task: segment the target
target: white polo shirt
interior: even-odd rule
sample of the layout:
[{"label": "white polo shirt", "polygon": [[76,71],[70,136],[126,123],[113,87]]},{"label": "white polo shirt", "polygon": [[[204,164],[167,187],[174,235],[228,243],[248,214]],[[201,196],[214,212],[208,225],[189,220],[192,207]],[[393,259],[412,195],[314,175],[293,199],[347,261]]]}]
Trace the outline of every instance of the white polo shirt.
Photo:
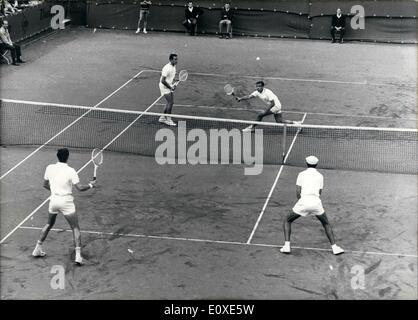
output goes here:
[{"label": "white polo shirt", "polygon": [[261,93],[256,90],[249,95],[252,97],[257,97],[267,104],[268,104],[272,101],[274,101],[274,106],[281,108],[281,104],[277,96],[270,90],[266,88],[265,87]]},{"label": "white polo shirt", "polygon": [[170,86],[174,84],[173,83],[175,76],[176,72],[176,68],[177,67],[173,66],[170,62],[163,67],[161,75],[160,82],[161,84],[162,79],[165,75],[166,79],[166,81]]},{"label": "white polo shirt", "polygon": [[72,194],[72,185],[79,183],[79,178],[77,172],[66,163],[58,162],[55,164],[48,165],[45,171],[44,179],[49,181],[51,191],[51,195],[56,196],[64,196]]},{"label": "white polo shirt", "polygon": [[309,168],[299,173],[297,178],[296,185],[301,187],[301,198],[305,196],[313,196],[320,197],[319,190],[323,189],[324,181],[323,175],[314,168]]}]

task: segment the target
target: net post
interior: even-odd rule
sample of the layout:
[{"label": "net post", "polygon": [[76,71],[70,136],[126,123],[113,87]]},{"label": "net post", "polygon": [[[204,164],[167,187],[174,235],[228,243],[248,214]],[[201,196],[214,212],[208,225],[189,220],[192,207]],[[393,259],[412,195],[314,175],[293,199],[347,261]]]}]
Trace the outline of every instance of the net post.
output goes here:
[{"label": "net post", "polygon": [[283,126],[283,130],[282,147],[282,164],[284,164],[286,153],[286,141],[287,127],[285,123]]}]

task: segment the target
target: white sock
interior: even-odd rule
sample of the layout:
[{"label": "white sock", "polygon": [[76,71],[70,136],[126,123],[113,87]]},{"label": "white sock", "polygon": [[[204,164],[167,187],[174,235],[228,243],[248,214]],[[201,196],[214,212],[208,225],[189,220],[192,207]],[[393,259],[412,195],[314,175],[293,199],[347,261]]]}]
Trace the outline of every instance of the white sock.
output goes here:
[{"label": "white sock", "polygon": [[81,257],[81,248],[80,247],[76,247],[75,249],[76,253],[76,257]]},{"label": "white sock", "polygon": [[332,249],[336,249],[338,247],[335,243],[333,246],[332,244]]},{"label": "white sock", "polygon": [[284,247],[285,246],[286,247],[290,247],[290,241],[285,241]]}]

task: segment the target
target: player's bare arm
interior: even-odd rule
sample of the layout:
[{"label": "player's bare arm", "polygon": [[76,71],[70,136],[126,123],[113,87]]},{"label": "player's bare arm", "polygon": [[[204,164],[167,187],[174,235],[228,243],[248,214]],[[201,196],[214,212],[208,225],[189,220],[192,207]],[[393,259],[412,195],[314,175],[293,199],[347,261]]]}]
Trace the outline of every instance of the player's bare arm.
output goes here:
[{"label": "player's bare arm", "polygon": [[164,76],[162,76],[161,83],[166,87],[169,89],[174,91],[175,90],[175,86],[170,86],[166,80],[166,77]]},{"label": "player's bare arm", "polygon": [[44,180],[43,187],[48,190],[50,191],[50,187],[49,180]]},{"label": "player's bare arm", "polygon": [[85,191],[95,187],[95,181],[91,181],[90,183],[86,185],[79,183],[78,182],[75,186],[78,191]]}]

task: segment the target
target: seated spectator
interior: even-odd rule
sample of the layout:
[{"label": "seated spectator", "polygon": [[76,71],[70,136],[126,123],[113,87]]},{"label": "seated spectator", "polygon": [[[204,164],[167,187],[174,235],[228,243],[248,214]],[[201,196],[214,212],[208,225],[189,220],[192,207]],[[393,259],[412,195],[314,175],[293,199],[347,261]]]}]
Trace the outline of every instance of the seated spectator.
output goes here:
[{"label": "seated spectator", "polygon": [[139,33],[141,28],[141,22],[143,26],[143,33],[146,34],[147,32],[146,28],[147,26],[147,20],[150,8],[153,2],[146,0],[140,2],[140,10],[138,24],[137,28],[136,33]]},{"label": "seated spectator", "polygon": [[336,32],[340,32],[340,38],[339,42],[343,44],[343,39],[345,32],[345,17],[342,13],[340,8],[338,8],[337,11],[336,15],[332,16],[332,24],[331,29],[332,43],[336,43],[335,36]]},{"label": "seated spectator", "polygon": [[225,3],[224,7],[221,14],[221,19],[219,23],[219,28],[220,38],[224,38],[224,34],[222,32],[222,28],[225,24],[226,26],[226,32],[225,36],[228,40],[231,35],[231,31],[233,14],[232,10],[230,9],[230,5],[229,3]]},{"label": "seated spectator", "polygon": [[19,64],[17,63],[24,63],[24,62],[21,58],[21,50],[19,45],[13,43],[10,37],[10,35],[8,29],[8,21],[4,20],[1,27],[0,28],[0,50],[2,51],[6,50],[10,50],[12,57],[13,65],[18,66]]},{"label": "seated spectator", "polygon": [[14,14],[21,11],[23,10],[17,8],[18,6],[18,4],[16,0],[13,5],[7,0],[2,0],[2,7],[4,11],[3,12],[4,15]]},{"label": "seated spectator", "polygon": [[183,24],[190,34],[191,35],[195,35],[197,24],[198,19],[203,13],[202,9],[196,8],[194,7],[192,2],[188,2],[188,6],[185,10],[185,18],[186,18],[183,22]]}]

